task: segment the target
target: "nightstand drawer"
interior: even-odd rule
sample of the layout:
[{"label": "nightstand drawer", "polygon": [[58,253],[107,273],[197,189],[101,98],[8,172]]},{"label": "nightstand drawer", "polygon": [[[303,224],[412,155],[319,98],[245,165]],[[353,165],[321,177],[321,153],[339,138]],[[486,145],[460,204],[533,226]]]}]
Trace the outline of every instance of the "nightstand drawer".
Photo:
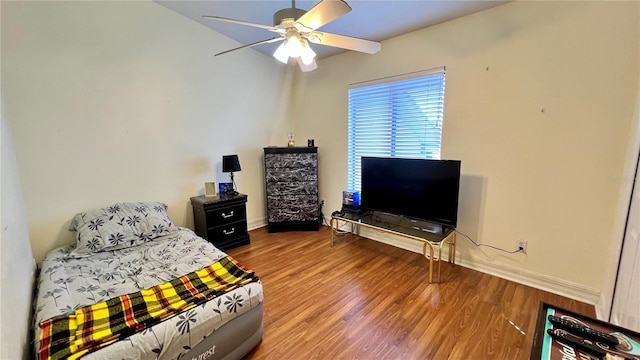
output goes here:
[{"label": "nightstand drawer", "polygon": [[246,236],[247,234],[247,225],[246,221],[240,221],[223,226],[219,226],[212,228],[208,228],[208,238],[214,245],[224,243],[232,240],[236,238]]},{"label": "nightstand drawer", "polygon": [[240,204],[233,206],[206,210],[206,219],[207,223],[211,228],[211,225],[216,226],[224,225],[246,219],[246,208],[244,204]]}]

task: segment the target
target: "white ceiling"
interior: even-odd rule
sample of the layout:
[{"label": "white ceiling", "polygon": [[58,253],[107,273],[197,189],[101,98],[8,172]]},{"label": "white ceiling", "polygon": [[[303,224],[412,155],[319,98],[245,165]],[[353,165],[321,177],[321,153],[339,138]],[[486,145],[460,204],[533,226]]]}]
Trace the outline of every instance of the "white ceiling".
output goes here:
[{"label": "white ceiling", "polygon": [[[349,0],[352,11],[317,30],[371,40],[380,41],[396,36],[500,5],[509,1],[482,0],[468,1],[455,0],[441,1],[419,0]],[[260,28],[229,23],[203,18],[202,15],[213,15],[267,25],[273,25],[273,14],[280,9],[291,7],[291,0],[237,0],[233,1],[213,0],[204,1],[200,0],[154,0],[159,4],[202,24],[243,44],[247,44],[275,37],[273,33]],[[319,59],[345,51],[340,49],[317,44],[311,44]],[[267,55],[272,55],[279,43],[258,45],[252,48]],[[310,10],[318,1],[297,0],[295,4],[298,9]],[[217,48],[215,44],[211,44],[212,54],[228,50],[228,48]],[[229,56],[250,50],[246,48],[223,56]]]}]

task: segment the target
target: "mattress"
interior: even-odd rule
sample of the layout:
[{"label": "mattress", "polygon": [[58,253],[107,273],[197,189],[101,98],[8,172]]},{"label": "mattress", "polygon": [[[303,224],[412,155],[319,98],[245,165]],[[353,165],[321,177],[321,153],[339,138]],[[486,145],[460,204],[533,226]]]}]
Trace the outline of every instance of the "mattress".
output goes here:
[{"label": "mattress", "polygon": [[[35,306],[34,325],[35,350],[40,349],[40,322],[55,316],[67,313],[76,309],[125,294],[133,293],[171,280],[209,265],[228,255],[185,228],[171,227],[166,234],[151,241],[127,248],[100,252],[84,257],[76,257],[73,252],[74,246],[63,247],[49,253],[42,263]],[[225,354],[218,352],[218,356],[213,356],[216,350],[216,344],[211,342],[204,347],[197,345],[214,333],[216,338],[225,338],[224,334],[215,334],[218,329],[222,332],[230,329],[237,333],[243,333],[250,341],[245,346],[257,343],[261,337],[262,327],[262,284],[258,281],[242,286],[113,344],[86,355],[82,359],[177,359],[187,355],[191,358],[197,358],[198,347],[202,349],[202,358],[218,358]],[[223,326],[238,318],[251,322],[247,328],[231,325]]]}]

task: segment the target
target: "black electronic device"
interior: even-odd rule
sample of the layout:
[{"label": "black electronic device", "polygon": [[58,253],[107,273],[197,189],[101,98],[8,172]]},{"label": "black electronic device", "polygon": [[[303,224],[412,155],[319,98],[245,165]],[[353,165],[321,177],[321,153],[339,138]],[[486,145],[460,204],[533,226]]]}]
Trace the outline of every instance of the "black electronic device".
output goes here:
[{"label": "black electronic device", "polygon": [[342,208],[341,212],[353,213],[354,214],[360,214],[364,212],[360,205],[360,191],[349,191],[345,190],[342,194]]},{"label": "black electronic device", "polygon": [[356,208],[360,206],[360,192],[358,191],[350,191],[346,190],[342,192],[342,205],[347,207]]},{"label": "black electronic device", "polygon": [[341,210],[342,211],[336,211],[332,212],[331,216],[334,217],[341,217],[345,215],[345,212]]},{"label": "black electronic device", "polygon": [[392,213],[440,224],[446,227],[455,228],[457,224],[457,217],[461,161],[457,160],[441,160],[369,157],[361,157],[361,206],[365,209]]},{"label": "black electronic device", "polygon": [[571,333],[597,342],[604,343],[610,346],[618,346],[620,342],[616,337],[612,335],[575,322],[570,320],[555,316],[549,314],[548,319],[555,327],[563,329]]},{"label": "black electronic device", "polygon": [[577,336],[573,335],[562,329],[547,329],[547,333],[553,338],[561,342],[574,347],[591,355],[595,356],[599,359],[604,359],[607,354],[607,352],[597,346],[592,342],[586,339],[581,338]]}]

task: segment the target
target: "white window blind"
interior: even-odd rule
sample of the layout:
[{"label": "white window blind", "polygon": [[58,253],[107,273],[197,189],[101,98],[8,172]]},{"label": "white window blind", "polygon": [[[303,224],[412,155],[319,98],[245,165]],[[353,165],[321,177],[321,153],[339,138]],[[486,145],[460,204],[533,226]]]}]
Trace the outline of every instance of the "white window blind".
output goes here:
[{"label": "white window blind", "polygon": [[445,83],[445,67],[425,71],[350,85],[348,100],[348,190],[360,190],[360,158],[364,156],[440,159],[440,155]]}]

